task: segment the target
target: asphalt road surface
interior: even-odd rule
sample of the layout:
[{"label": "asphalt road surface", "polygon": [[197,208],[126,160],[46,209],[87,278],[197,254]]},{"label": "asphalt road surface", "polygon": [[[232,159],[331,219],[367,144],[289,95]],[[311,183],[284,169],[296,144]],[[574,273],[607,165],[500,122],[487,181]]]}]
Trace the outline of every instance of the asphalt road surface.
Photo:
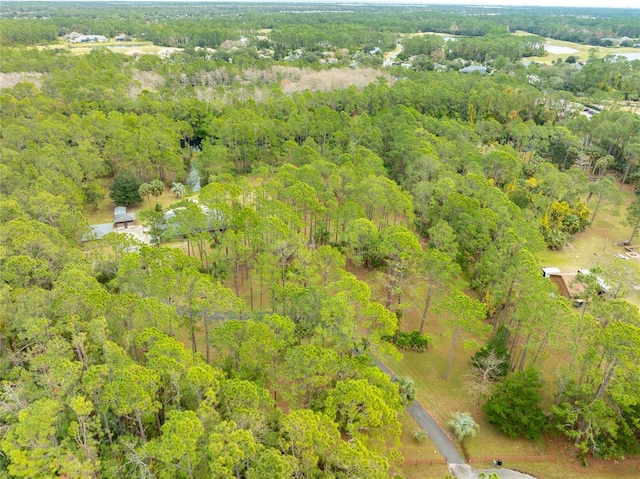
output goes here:
[{"label": "asphalt road surface", "polygon": [[[449,465],[456,464],[464,465],[465,461],[460,455],[457,449],[451,442],[446,434],[423,407],[415,400],[412,405],[407,409],[410,414],[420,426],[424,429],[440,453]],[[393,378],[395,376],[391,370],[385,365],[376,359],[374,359],[375,364],[384,372]]]},{"label": "asphalt road surface", "polygon": [[[481,477],[488,477],[492,472],[502,479],[537,479],[533,476],[509,469],[495,468],[475,470],[471,466],[464,464],[450,464],[449,468],[453,476],[459,479],[478,479]],[[480,476],[480,474],[484,474],[484,476]]]}]

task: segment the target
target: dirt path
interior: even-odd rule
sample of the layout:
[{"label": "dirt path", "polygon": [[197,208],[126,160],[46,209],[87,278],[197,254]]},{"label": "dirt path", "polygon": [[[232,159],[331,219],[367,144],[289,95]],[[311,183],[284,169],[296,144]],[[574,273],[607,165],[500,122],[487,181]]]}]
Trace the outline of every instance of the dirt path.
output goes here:
[{"label": "dirt path", "polygon": [[392,64],[398,55],[403,51],[403,47],[399,42],[396,46],[396,48],[392,51],[386,54],[383,62],[383,66],[387,67],[392,65]]}]

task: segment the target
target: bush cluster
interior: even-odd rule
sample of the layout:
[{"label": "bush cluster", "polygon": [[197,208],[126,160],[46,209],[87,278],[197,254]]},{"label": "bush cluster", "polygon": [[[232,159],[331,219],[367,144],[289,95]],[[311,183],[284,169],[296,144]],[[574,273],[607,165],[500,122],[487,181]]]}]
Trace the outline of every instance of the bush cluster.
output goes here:
[{"label": "bush cluster", "polygon": [[426,351],[431,340],[429,336],[420,334],[417,330],[409,332],[399,331],[393,336],[384,336],[383,339],[394,344],[398,348],[403,350]]}]

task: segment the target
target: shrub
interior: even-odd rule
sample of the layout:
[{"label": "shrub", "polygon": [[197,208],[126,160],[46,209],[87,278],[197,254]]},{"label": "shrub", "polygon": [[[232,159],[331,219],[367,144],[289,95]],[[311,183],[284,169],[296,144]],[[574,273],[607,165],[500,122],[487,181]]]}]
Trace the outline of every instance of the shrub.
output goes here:
[{"label": "shrub", "polygon": [[415,385],[413,380],[407,377],[401,376],[397,376],[392,381],[398,384],[399,393],[402,399],[404,405],[408,406],[414,401],[416,393]]},{"label": "shrub", "polygon": [[549,249],[556,250],[562,249],[566,244],[568,240],[568,234],[558,229],[550,229],[545,235],[545,240]]},{"label": "shrub", "polygon": [[467,437],[475,437],[479,428],[478,424],[473,419],[470,413],[466,412],[453,412],[451,418],[447,423],[454,433],[458,442],[463,443]]},{"label": "shrub", "polygon": [[541,383],[536,369],[529,369],[517,372],[506,378],[496,386],[495,391],[483,407],[488,422],[497,425],[502,432],[513,438],[518,437],[524,437],[528,439],[537,439],[546,425],[546,417],[540,406],[541,399],[538,393]]},{"label": "shrub", "polygon": [[430,342],[430,337],[426,335],[421,335],[418,329],[410,332],[397,331],[396,336],[385,336],[381,339],[394,343],[399,349],[418,351],[426,351]]},{"label": "shrub", "polygon": [[479,350],[476,353],[472,358],[472,364],[475,369],[484,369],[486,366],[486,361],[489,357],[492,351],[498,360],[503,360],[499,367],[495,371],[491,373],[490,379],[493,380],[506,376],[509,368],[509,362],[510,358],[508,346],[507,330],[503,327],[501,327],[489,342]]},{"label": "shrub", "polygon": [[114,181],[110,190],[110,197],[116,205],[127,206],[134,204],[141,203],[142,199],[139,193],[139,189],[143,182],[134,174],[129,171],[121,171],[114,177]]},{"label": "shrub", "polygon": [[427,437],[428,437],[426,432],[422,429],[416,429],[412,431],[412,436],[415,441],[419,443],[423,443]]}]

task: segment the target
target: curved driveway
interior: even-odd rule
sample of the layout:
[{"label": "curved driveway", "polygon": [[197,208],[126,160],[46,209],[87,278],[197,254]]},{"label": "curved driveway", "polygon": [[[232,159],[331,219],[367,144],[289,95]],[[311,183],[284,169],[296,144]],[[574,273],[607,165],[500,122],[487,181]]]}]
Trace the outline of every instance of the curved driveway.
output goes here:
[{"label": "curved driveway", "polygon": [[[409,413],[420,426],[424,429],[440,453],[449,465],[460,464],[465,464],[464,460],[460,455],[456,447],[451,442],[446,434],[424,408],[418,402],[414,400],[413,404],[407,408]],[[395,377],[394,373],[385,365],[374,357],[373,360],[377,367],[391,377]]]},{"label": "curved driveway", "polygon": [[[483,469],[477,470],[466,464],[464,460],[459,454],[457,449],[451,442],[446,434],[423,407],[415,400],[412,405],[406,409],[414,419],[426,432],[436,447],[447,463],[452,476],[461,479],[477,479],[489,476],[492,472],[502,479],[536,479],[535,477],[521,472],[503,468]],[[375,357],[372,357],[374,364],[381,370],[394,379],[395,374],[385,365]]]}]

